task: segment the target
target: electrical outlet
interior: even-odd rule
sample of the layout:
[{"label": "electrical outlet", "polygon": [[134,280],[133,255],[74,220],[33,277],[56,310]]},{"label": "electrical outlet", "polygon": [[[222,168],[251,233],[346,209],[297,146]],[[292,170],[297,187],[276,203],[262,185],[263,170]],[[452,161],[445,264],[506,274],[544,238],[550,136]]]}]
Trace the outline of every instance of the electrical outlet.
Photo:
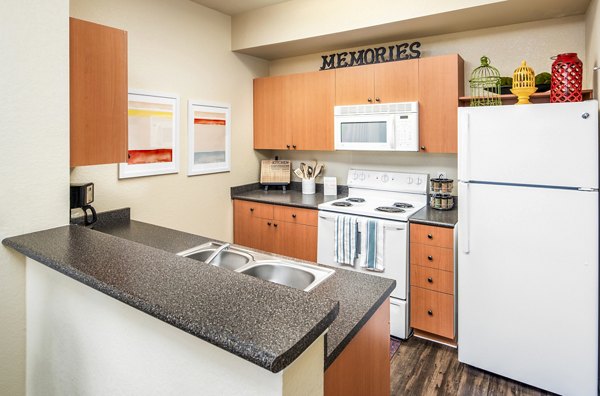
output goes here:
[{"label": "electrical outlet", "polygon": [[445,179],[447,178],[447,176],[446,172],[440,171],[438,172],[436,172],[436,178]]}]

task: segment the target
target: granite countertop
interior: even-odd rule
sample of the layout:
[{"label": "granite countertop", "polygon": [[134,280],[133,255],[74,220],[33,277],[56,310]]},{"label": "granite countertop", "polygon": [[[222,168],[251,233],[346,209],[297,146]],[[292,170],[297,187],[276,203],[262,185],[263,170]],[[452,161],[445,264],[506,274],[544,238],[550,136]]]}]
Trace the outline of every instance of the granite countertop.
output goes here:
[{"label": "granite countertop", "polygon": [[279,187],[272,187],[266,192],[259,183],[255,183],[231,188],[231,199],[238,199],[263,203],[280,205],[312,209],[317,209],[319,204],[347,196],[347,186],[338,186],[338,195],[323,195],[323,184],[316,184],[316,194],[302,194],[301,189],[301,183],[296,182],[292,182],[289,189],[284,191]]},{"label": "granite countertop", "polygon": [[455,204],[454,208],[450,210],[439,210],[433,209],[427,205],[409,218],[409,222],[414,223],[450,228],[454,228],[458,221],[458,215],[457,204]]},{"label": "granite countertop", "polygon": [[76,225],[62,227],[5,239],[2,243],[52,268],[121,301],[249,361],[274,372],[282,370],[294,360],[328,327],[325,369],[329,366],[389,295],[395,286],[395,281],[337,268],[334,274],[308,293],[272,283],[176,255],[175,253],[212,240],[199,236],[129,219],[128,212],[114,211],[118,215],[108,221],[110,215],[100,216],[94,230]]}]

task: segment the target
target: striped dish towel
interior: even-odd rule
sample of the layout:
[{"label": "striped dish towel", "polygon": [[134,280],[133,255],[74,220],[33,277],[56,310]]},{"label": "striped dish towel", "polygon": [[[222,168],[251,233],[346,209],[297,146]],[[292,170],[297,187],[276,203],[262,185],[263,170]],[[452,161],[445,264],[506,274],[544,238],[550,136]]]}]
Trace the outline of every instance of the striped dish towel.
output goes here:
[{"label": "striped dish towel", "polygon": [[380,272],[383,272],[385,269],[383,261],[383,254],[384,250],[383,246],[384,234],[382,224],[376,220],[365,220],[362,225],[362,232],[363,236],[362,241],[362,253],[360,262],[360,266],[369,270]]},{"label": "striped dish towel", "polygon": [[340,264],[354,266],[354,261],[357,256],[357,243],[358,221],[356,217],[340,215],[336,217],[336,224],[334,238],[335,245],[334,254],[334,261]]}]

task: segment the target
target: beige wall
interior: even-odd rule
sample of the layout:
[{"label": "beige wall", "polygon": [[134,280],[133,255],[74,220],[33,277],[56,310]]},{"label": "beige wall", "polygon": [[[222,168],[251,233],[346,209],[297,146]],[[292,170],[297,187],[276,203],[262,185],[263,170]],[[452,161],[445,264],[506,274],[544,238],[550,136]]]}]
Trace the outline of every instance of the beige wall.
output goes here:
[{"label": "beige wall", "polygon": [[[71,16],[123,29],[128,31],[129,88],[178,94],[180,98],[180,170],[178,174],[119,180],[117,164],[74,168],[71,173],[71,181],[93,181],[96,188],[95,206],[98,211],[130,206],[134,219],[225,240],[232,240],[232,209],[229,194],[229,187],[258,180],[258,161],[260,154],[252,150],[252,78],[268,74],[268,64],[263,60],[230,52],[230,17],[186,0],[71,0]],[[232,170],[228,173],[187,177],[187,99],[196,99],[230,103],[232,111]]]},{"label": "beige wall", "polygon": [[587,83],[586,86],[594,88],[595,97],[598,97],[598,92],[600,92],[600,70],[593,72],[593,68],[596,66],[600,66],[600,9],[599,0],[592,0],[586,14],[586,54],[584,66],[584,79]]},{"label": "beige wall", "polygon": [[[522,59],[526,59],[536,72],[549,71],[552,61],[549,57],[562,52],[577,52],[582,60],[585,60],[585,22],[583,16],[577,16],[465,32],[420,38],[424,57],[453,53],[459,53],[465,61],[465,93],[468,94],[468,80],[471,72],[479,63],[479,58],[484,54],[490,57],[493,65],[499,69],[502,75],[510,76]],[[325,176],[336,176],[339,184],[345,184],[348,168],[358,168],[421,172],[437,176],[438,171],[446,172],[449,178],[456,179],[457,155],[444,154],[390,153],[346,152],[274,152],[284,158],[293,159],[295,167],[302,160],[318,159],[325,162],[327,167]],[[270,65],[270,75],[277,75],[318,70],[321,65],[321,53],[272,61]]]},{"label": "beige wall", "polygon": [[[0,239],[7,237],[66,224],[68,220],[69,105],[68,78],[68,0],[53,0],[35,1],[3,0],[0,16],[0,47],[3,58],[0,62],[2,123],[0,121],[0,147],[2,151],[0,158]],[[25,257],[0,245],[0,395],[25,395]]]}]

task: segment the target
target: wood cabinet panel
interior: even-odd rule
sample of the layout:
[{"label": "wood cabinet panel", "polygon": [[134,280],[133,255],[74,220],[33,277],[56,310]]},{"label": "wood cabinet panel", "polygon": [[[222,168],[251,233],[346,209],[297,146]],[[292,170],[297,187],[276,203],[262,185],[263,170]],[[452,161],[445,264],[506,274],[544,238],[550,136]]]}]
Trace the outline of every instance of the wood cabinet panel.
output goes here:
[{"label": "wood cabinet panel", "polygon": [[374,71],[374,88],[375,102],[387,103],[417,101],[419,100],[419,85],[418,80],[419,76],[418,59],[409,60],[385,63],[373,65]]},{"label": "wood cabinet panel", "polygon": [[272,205],[249,201],[239,200],[234,200],[234,214],[246,215],[254,217],[269,219],[273,218],[274,209]]},{"label": "wood cabinet panel", "polygon": [[70,18],[70,167],[76,166],[127,162],[128,103],[127,48],[127,32],[117,29],[81,20]]},{"label": "wood cabinet panel", "polygon": [[290,92],[292,96],[288,105],[287,113],[289,117],[292,140],[292,148],[296,150],[316,150],[325,151],[334,149],[333,114],[335,98],[335,70],[299,74],[290,76]]},{"label": "wood cabinet panel", "polygon": [[410,259],[411,265],[417,265],[446,271],[453,272],[454,268],[454,256],[452,248],[445,248],[417,243],[410,243]]},{"label": "wood cabinet panel", "polygon": [[325,372],[324,396],[390,396],[390,359],[389,355],[390,331],[390,304],[388,298],[378,309],[369,320],[350,342],[337,358]]},{"label": "wood cabinet panel", "polygon": [[288,79],[285,75],[276,77],[260,78],[254,79],[254,89],[253,93],[254,101],[254,149],[286,149],[286,145],[291,145],[292,140],[291,133],[291,129],[287,127],[288,121],[285,119],[291,115],[287,113],[286,106],[290,94]]},{"label": "wood cabinet panel", "polygon": [[450,339],[454,339],[454,300],[453,295],[428,290],[415,286],[411,286],[411,306],[410,310],[411,320],[411,327],[442,336]]},{"label": "wood cabinet panel", "polygon": [[419,101],[419,117],[420,145],[421,151],[431,153],[457,153],[457,118],[458,98],[464,95],[464,63],[461,57],[456,54],[441,56],[420,58],[418,67]]},{"label": "wood cabinet panel", "polygon": [[273,207],[273,218],[277,220],[282,221],[313,226],[318,226],[318,211],[314,210],[293,207],[281,206],[278,205]]},{"label": "wood cabinet panel", "polygon": [[410,281],[411,285],[438,292],[449,294],[454,294],[454,276],[453,272],[444,271],[412,264],[411,263],[410,274]]},{"label": "wood cabinet panel", "polygon": [[334,149],[333,134],[333,108],[335,100],[335,70],[319,72],[313,72],[280,76],[260,78],[254,80],[254,149],[320,150],[325,151]]},{"label": "wood cabinet panel", "polygon": [[310,226],[285,222],[277,222],[276,219],[274,223],[278,225],[279,238],[281,250],[277,253],[288,256],[313,262],[316,262],[317,256],[317,237],[318,235],[316,226]]},{"label": "wood cabinet panel", "polygon": [[433,246],[437,246],[449,248],[453,248],[453,229],[449,228],[439,227],[413,223],[410,227],[410,236],[411,242],[420,243]]},{"label": "wood cabinet panel", "polygon": [[374,76],[373,69],[369,66],[362,66],[358,67],[352,67],[335,69],[335,105],[344,105],[367,104],[370,97],[374,104]]}]

